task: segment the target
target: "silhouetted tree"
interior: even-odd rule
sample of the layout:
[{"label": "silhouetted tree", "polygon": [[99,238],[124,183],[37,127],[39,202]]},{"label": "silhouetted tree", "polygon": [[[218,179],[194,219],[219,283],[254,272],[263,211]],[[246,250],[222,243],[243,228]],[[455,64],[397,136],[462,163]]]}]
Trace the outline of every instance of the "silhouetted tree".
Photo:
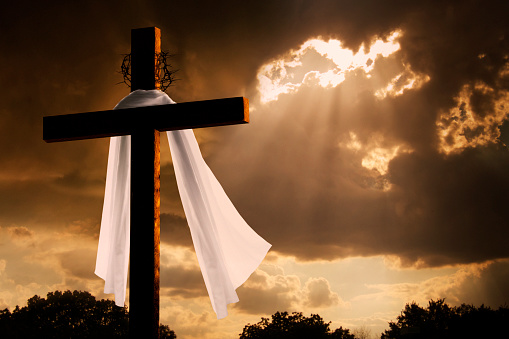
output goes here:
[{"label": "silhouetted tree", "polygon": [[267,339],[283,339],[288,338],[297,339],[312,338],[316,339],[327,338],[354,339],[353,335],[349,334],[349,330],[340,328],[331,333],[329,327],[330,323],[326,323],[319,315],[313,314],[309,317],[305,317],[302,313],[295,312],[290,315],[286,312],[277,312],[270,317],[273,319],[263,318],[258,324],[249,324],[244,327],[242,334],[240,334],[240,339],[256,339],[260,338]]},{"label": "silhouetted tree", "polygon": [[363,325],[363,326],[353,330],[353,332],[355,339],[370,339],[371,337],[371,328],[370,330],[367,326]]},{"label": "silhouetted tree", "polygon": [[160,339],[175,339],[177,338],[175,332],[168,327],[170,326],[164,325],[160,325],[159,331]]},{"label": "silhouetted tree", "polygon": [[501,333],[505,333],[505,328],[509,320],[509,308],[505,307],[494,310],[483,305],[479,308],[469,305],[464,304],[458,307],[451,307],[445,303],[445,299],[440,299],[436,301],[431,300],[427,308],[423,308],[419,306],[414,302],[406,305],[400,316],[397,317],[397,322],[389,322],[390,329],[385,331],[381,338],[409,338],[424,339],[431,338],[435,339],[448,338],[484,338],[499,337]]},{"label": "silhouetted tree", "polygon": [[[73,291],[62,291],[48,292],[46,300],[36,295],[27,301],[27,306],[21,308],[17,305],[12,313],[7,309],[0,311],[0,338],[69,338],[75,339],[88,338],[128,338],[128,312],[126,307],[117,307],[112,300],[97,300],[89,292]],[[161,338],[170,339],[176,338],[175,334],[168,326],[160,325]]]},{"label": "silhouetted tree", "polygon": [[351,334],[349,329],[344,329],[341,327],[339,328],[337,328],[330,336],[330,338],[339,339],[355,339],[355,335]]}]

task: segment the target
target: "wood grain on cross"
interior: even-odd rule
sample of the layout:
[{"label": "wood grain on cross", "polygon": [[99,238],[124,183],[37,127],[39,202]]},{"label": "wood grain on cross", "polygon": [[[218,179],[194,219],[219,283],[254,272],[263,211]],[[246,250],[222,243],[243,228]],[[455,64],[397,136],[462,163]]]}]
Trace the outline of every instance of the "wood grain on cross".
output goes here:
[{"label": "wood grain on cross", "polygon": [[[131,135],[131,202],[129,322],[129,335],[133,338],[159,338],[159,303],[160,199],[160,131],[207,127],[247,123],[249,119],[248,100],[242,97],[115,110],[43,117],[43,139],[47,142],[67,141],[126,135]],[[159,88],[159,71],[157,67],[157,55],[160,51],[160,30],[154,27],[131,30],[131,91],[139,89],[149,90]]]}]

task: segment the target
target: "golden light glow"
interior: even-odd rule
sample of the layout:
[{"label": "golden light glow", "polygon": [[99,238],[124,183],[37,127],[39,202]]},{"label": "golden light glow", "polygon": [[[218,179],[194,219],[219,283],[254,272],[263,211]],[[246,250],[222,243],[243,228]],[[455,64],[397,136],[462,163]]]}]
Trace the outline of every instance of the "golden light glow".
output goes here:
[{"label": "golden light glow", "polygon": [[458,153],[468,147],[482,146],[499,141],[500,133],[499,127],[509,116],[509,110],[507,109],[509,101],[509,92],[507,91],[499,95],[494,101],[492,107],[493,112],[479,112],[475,113],[472,101],[473,95],[489,97],[484,100],[491,101],[490,97],[495,96],[494,90],[484,83],[479,82],[474,85],[465,85],[455,99],[456,105],[447,111],[442,112],[436,124],[438,128],[439,138],[439,151],[445,154]]},{"label": "golden light glow", "polygon": [[[363,70],[370,77],[377,57],[387,57],[400,49],[397,39],[402,35],[399,30],[392,33],[386,40],[378,39],[367,49],[363,44],[357,53],[353,53],[350,49],[344,48],[341,41],[334,39],[325,41],[320,38],[307,40],[298,50],[290,50],[287,54],[264,65],[259,69],[257,78],[259,82],[258,89],[261,95],[261,102],[265,103],[276,100],[281,95],[295,92],[304,84],[316,84],[324,88],[337,86],[343,82],[347,73],[356,70]],[[323,65],[318,65],[305,61],[305,56],[314,52],[321,56],[324,65],[332,62],[333,66],[325,71],[315,70]],[[296,74],[305,74],[299,78]]]},{"label": "golden light glow", "polygon": [[261,102],[268,102],[276,100],[280,94],[294,92],[299,86],[299,84],[294,84],[289,82],[285,82],[288,77],[286,67],[292,67],[285,64],[283,60],[280,60],[272,62],[274,63],[263,65],[258,74],[259,85],[258,87],[261,93]]},{"label": "golden light glow", "polygon": [[425,74],[419,74],[412,71],[409,65],[405,63],[405,70],[394,77],[385,88],[383,88],[375,92],[375,96],[379,99],[383,99],[387,97],[394,97],[402,95],[406,90],[413,89],[417,89],[421,88],[424,84],[430,80],[429,76]]},{"label": "golden light glow", "polygon": [[356,151],[359,151],[362,147],[362,145],[357,136],[354,132],[350,131],[349,134],[349,140],[345,143],[344,144],[340,143],[340,147],[343,145],[348,149]]},{"label": "golden light glow", "polygon": [[376,180],[377,184],[371,188],[380,189],[384,191],[388,191],[392,188],[390,182],[383,177],[387,174],[390,161],[402,153],[409,153],[413,151],[410,147],[404,144],[394,144],[386,140],[380,135],[374,135],[369,140],[362,142],[354,132],[350,131],[347,140],[342,141],[337,145],[341,148],[345,148],[359,154],[361,158],[361,166],[373,172],[373,176],[382,180]]},{"label": "golden light glow", "polygon": [[376,170],[382,175],[387,174],[389,162],[397,156],[400,152],[400,146],[394,146],[387,148],[376,147],[368,151],[366,156],[362,160],[362,166],[368,169]]},{"label": "golden light glow", "polygon": [[362,143],[354,132],[350,131],[348,140],[344,142],[339,143],[339,147],[347,148],[347,149],[359,152],[363,155],[361,163],[366,169],[379,171],[380,175],[384,175],[387,174],[389,162],[399,154],[404,153],[408,153],[412,151],[409,147],[403,144],[389,145],[388,144],[381,135],[376,135],[370,138],[369,141]]}]

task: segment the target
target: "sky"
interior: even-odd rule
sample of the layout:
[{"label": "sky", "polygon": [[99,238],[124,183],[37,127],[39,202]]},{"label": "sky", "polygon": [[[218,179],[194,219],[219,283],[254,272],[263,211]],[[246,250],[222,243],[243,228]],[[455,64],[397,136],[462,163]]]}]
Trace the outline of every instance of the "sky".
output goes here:
[{"label": "sky", "polygon": [[509,174],[509,3],[505,1],[334,1],[330,0],[218,1],[209,4],[196,1],[79,1],[10,2],[0,14],[0,309],[26,305],[27,298],[57,290],[85,290],[100,298],[114,298],[102,292],[104,284],[94,273],[107,163],[108,139],[46,144],[42,139],[42,116],[112,109],[129,91],[119,73],[123,55],[130,52],[130,29],[155,26],[162,30],[162,48],[175,55],[170,60],[179,80],[166,91],[177,102],[244,96],[250,99],[250,124],[195,130],[204,158],[245,220],[259,234],[273,245],[268,256],[237,293],[241,302],[229,306],[229,317],[217,320],[208,299],[177,190],[167,141],[161,137],[161,322],[174,329],[179,338],[236,338],[247,323],[255,323],[279,310],[321,315],[334,328],[367,329],[378,336],[410,301],[425,306],[430,299],[445,298],[450,305],[483,304],[496,308],[509,302]]}]

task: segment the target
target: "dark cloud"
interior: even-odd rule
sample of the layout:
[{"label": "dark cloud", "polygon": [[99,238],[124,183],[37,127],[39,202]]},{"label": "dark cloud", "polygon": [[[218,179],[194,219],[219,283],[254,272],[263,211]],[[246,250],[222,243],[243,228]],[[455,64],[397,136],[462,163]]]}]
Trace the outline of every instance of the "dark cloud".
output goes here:
[{"label": "dark cloud", "polygon": [[495,309],[501,306],[507,306],[507,304],[502,304],[509,299],[508,291],[506,287],[509,280],[509,263],[505,260],[501,260],[493,263],[485,270],[481,276],[466,282],[466,285],[462,295],[460,296],[460,300],[477,305],[481,304],[485,304]]},{"label": "dark cloud", "polygon": [[[507,194],[509,183],[506,171],[509,159],[507,148],[497,145],[466,149],[463,153],[446,156],[432,150],[402,154],[391,161],[387,176],[376,175],[362,167],[359,156],[334,147],[341,133],[317,141],[311,137],[314,131],[309,125],[307,130],[297,127],[276,129],[274,136],[264,136],[266,144],[249,145],[253,137],[274,121],[254,123],[243,138],[237,137],[235,146],[225,141],[220,155],[213,161],[216,173],[245,218],[262,235],[273,243],[274,250],[305,259],[323,258],[330,259],[355,255],[397,254],[409,265],[422,261],[431,266],[467,262],[477,262],[509,255],[503,240],[507,237]],[[393,185],[387,193],[377,189],[376,181],[382,178]],[[295,110],[290,109],[292,118],[301,118]],[[229,162],[229,168],[215,165]],[[296,99],[301,106],[305,108],[305,103]],[[425,127],[418,118],[415,123]],[[312,112],[301,109],[303,115]],[[413,148],[416,143],[406,140]]]},{"label": "dark cloud", "polygon": [[163,295],[168,295],[174,297],[192,298],[196,297],[207,296],[207,292],[205,286],[202,275],[198,267],[188,268],[177,265],[173,265],[171,266],[162,266],[160,275],[161,279],[160,283]]},{"label": "dark cloud", "polygon": [[[507,259],[503,259],[488,262],[472,267],[466,269],[460,270],[456,273],[457,279],[448,279],[449,283],[454,282],[458,284],[452,284],[440,294],[442,298],[446,298],[446,301],[456,306],[462,304],[469,304],[477,306],[484,305],[496,309],[501,306],[506,306],[509,295],[506,287],[509,282],[509,263]],[[428,286],[423,287],[422,290],[429,289],[436,293],[436,289],[439,284],[435,281],[431,280]],[[427,296],[431,294],[428,291]]]},{"label": "dark cloud", "polygon": [[168,244],[173,245],[190,247],[193,245],[189,228],[186,219],[183,217],[173,214],[161,213],[161,241]]},{"label": "dark cloud", "polygon": [[20,227],[9,227],[7,230],[11,237],[19,239],[29,239],[33,237],[33,232],[27,228],[22,226]]},{"label": "dark cloud", "polygon": [[408,258],[413,260],[422,259],[430,265],[459,262],[476,262],[509,256],[503,240],[507,235],[507,222],[509,215],[505,207],[509,185],[509,178],[505,170],[509,164],[509,154],[506,148],[496,146],[486,148],[468,149],[460,154],[448,157],[409,155],[395,159],[391,165],[390,178],[398,187],[396,196],[403,209],[400,216],[403,236],[410,246],[406,249]]},{"label": "dark cloud", "polygon": [[[265,106],[257,106],[250,126],[239,133],[224,137],[220,150],[211,160],[215,171],[245,217],[257,231],[274,244],[273,249],[306,260],[321,258],[331,259],[353,255],[395,254],[401,257],[404,265],[440,266],[446,264],[476,262],[509,256],[504,240],[507,236],[507,212],[503,205],[507,202],[508,180],[506,172],[509,153],[506,147],[495,143],[483,147],[469,148],[460,153],[446,156],[438,152],[437,116],[457,105],[455,98],[466,84],[473,86],[480,83],[491,88],[492,92],[474,90],[470,98],[476,119],[489,119],[495,115],[494,106],[500,95],[509,89],[504,71],[508,66],[509,47],[507,43],[509,28],[502,12],[507,11],[507,5],[497,0],[484,5],[474,1],[464,2],[443,2],[439,5],[423,2],[383,11],[397,11],[397,20],[385,25],[380,22],[363,22],[358,15],[354,21],[368,24],[357,36],[340,36],[351,47],[370,38],[361,38],[363,31],[371,37],[396,28],[402,29],[401,48],[392,61],[409,64],[412,70],[426,74],[431,80],[420,89],[409,91],[398,97],[377,101],[362,75],[351,74],[344,83],[333,90],[301,88],[297,94],[280,96],[278,101]],[[390,145],[405,144],[414,151],[409,154],[401,154],[391,161],[388,174],[383,177],[360,166],[362,155],[337,148],[338,142],[352,130],[364,144],[378,134]],[[380,180],[392,183],[392,190],[381,192],[375,184]],[[380,77],[384,64],[378,59],[374,75]]]},{"label": "dark cloud", "polygon": [[69,186],[58,183],[59,179],[51,180],[47,180],[0,181],[0,190],[3,201],[0,205],[1,221],[3,225],[25,225],[30,228],[49,228],[60,230],[65,226],[71,226],[77,222],[93,223],[94,227],[89,227],[90,232],[97,233],[102,209],[102,195],[105,187],[93,181],[84,180],[91,185],[87,186],[80,182]]},{"label": "dark cloud", "polygon": [[76,249],[60,253],[58,256],[61,266],[67,274],[66,279],[75,281],[76,282],[83,279],[90,280],[98,278],[94,273],[96,254],[95,250],[80,248],[82,249]]}]

